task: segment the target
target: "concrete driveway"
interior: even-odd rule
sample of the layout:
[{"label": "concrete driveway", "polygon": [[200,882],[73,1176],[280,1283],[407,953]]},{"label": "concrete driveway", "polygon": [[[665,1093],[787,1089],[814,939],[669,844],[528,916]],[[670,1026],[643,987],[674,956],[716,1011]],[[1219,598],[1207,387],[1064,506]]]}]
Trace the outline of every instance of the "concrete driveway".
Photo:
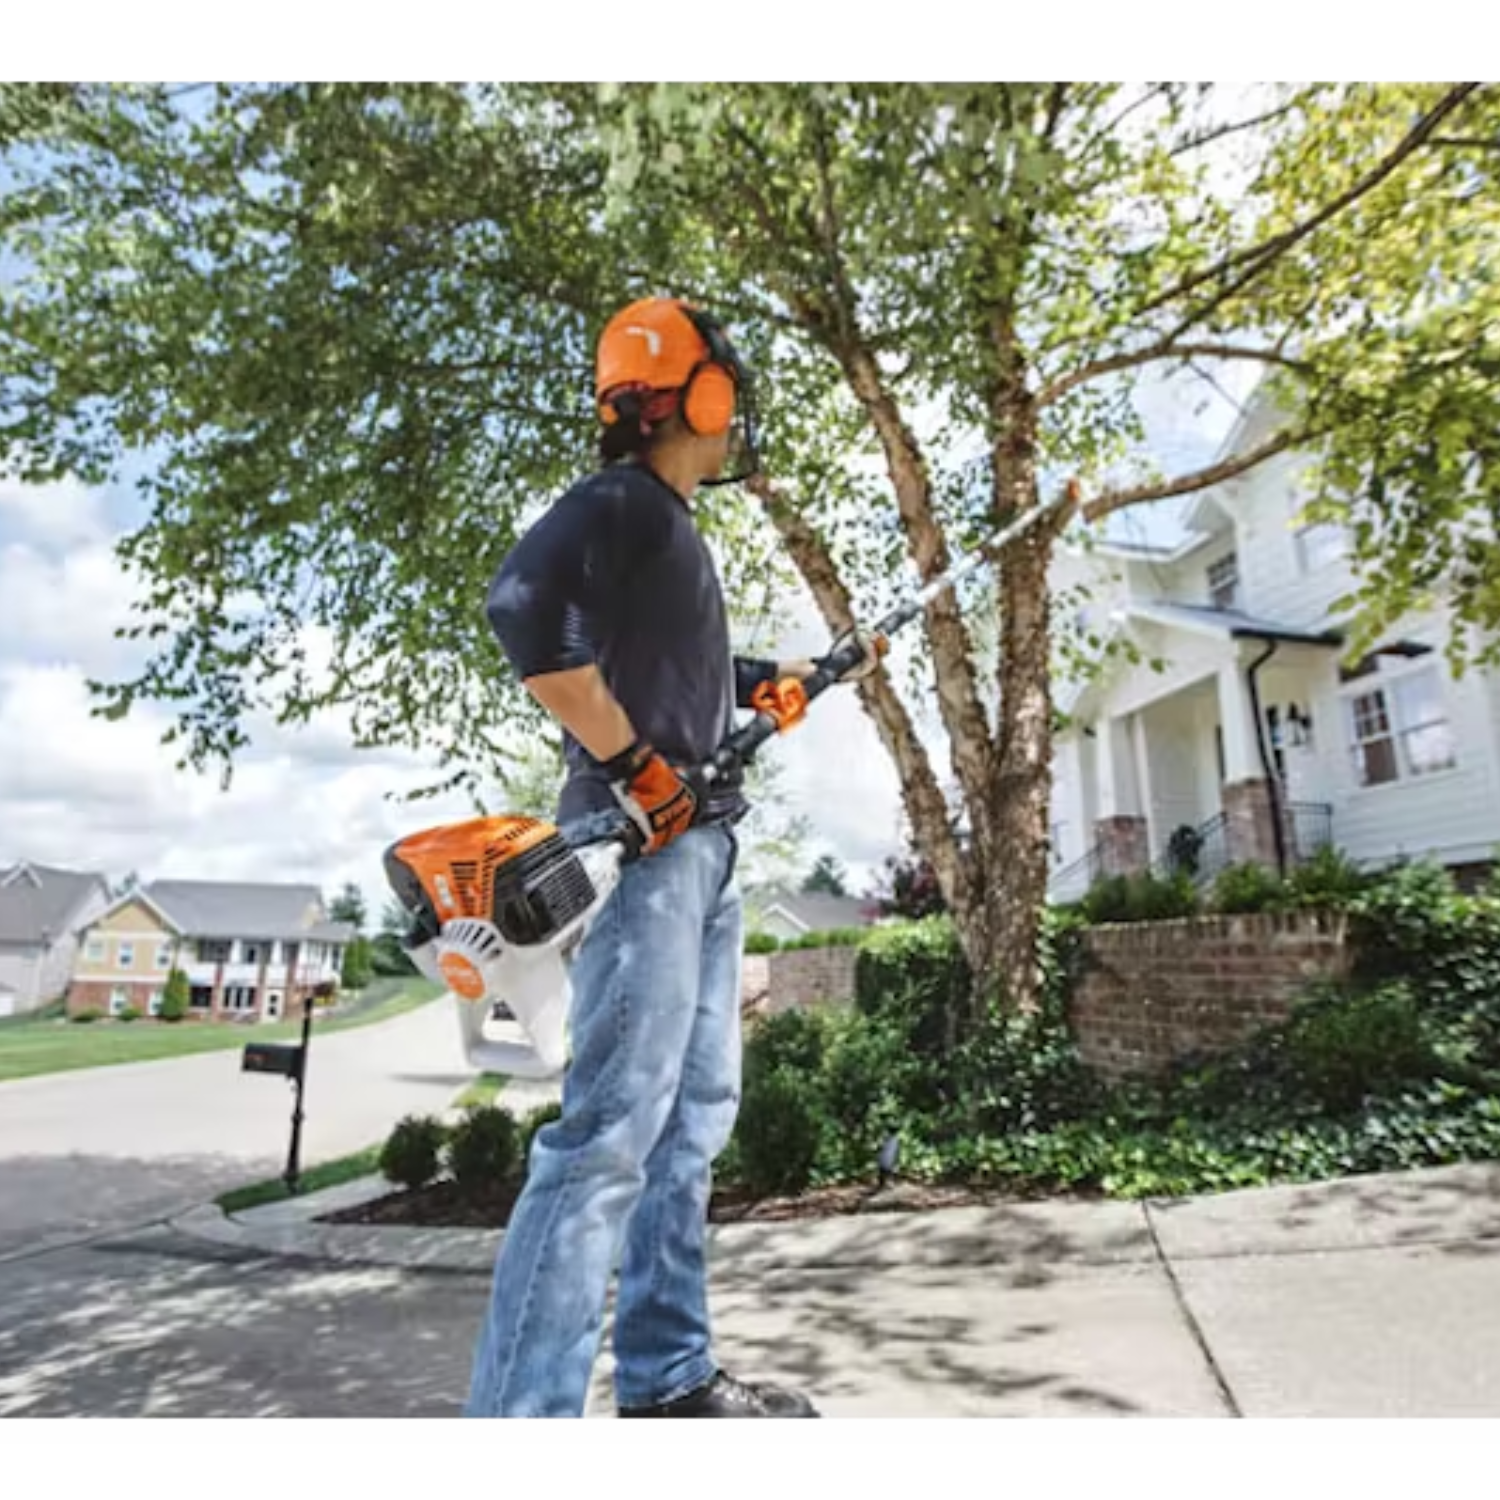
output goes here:
[{"label": "concrete driveway", "polygon": [[[284,1165],[290,1129],[292,1087],[280,1077],[242,1073],[239,1050],[168,1060],[89,1069],[0,1084],[0,1258],[160,1219],[247,1181],[279,1174]],[[342,1155],[378,1142],[404,1112],[440,1112],[473,1077],[463,1058],[451,996],[394,1020],[313,1039],[307,1080],[302,1155],[304,1164]]]}]

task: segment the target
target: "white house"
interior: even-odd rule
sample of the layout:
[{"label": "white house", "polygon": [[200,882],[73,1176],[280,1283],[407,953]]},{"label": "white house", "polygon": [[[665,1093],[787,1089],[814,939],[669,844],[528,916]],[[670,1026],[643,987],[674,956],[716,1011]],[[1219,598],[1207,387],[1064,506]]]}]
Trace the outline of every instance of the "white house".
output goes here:
[{"label": "white house", "polygon": [[109,885],[102,875],[22,862],[0,871],[0,1017],[27,1012],[61,996],[66,989],[77,949],[79,932],[103,910],[109,899]]},{"label": "white house", "polygon": [[[1116,658],[1093,681],[1062,683],[1057,697],[1070,722],[1057,739],[1052,810],[1053,899],[1074,899],[1097,875],[1135,869],[1188,848],[1200,874],[1245,859],[1292,864],[1328,842],[1364,865],[1429,856],[1470,877],[1492,861],[1500,844],[1500,676],[1473,668],[1455,680],[1444,657],[1450,622],[1442,609],[1403,620],[1360,663],[1348,664],[1336,601],[1354,586],[1342,528],[1303,523],[1305,456],[1283,455],[1199,496],[1186,517],[1187,537],[1175,548],[1114,545],[1058,551],[1053,593],[1071,609],[1073,585],[1090,583],[1093,596],[1079,606],[1076,626],[1138,648],[1139,663]],[[1253,402],[1225,445],[1234,452],[1262,442],[1274,418],[1265,402]]]}]

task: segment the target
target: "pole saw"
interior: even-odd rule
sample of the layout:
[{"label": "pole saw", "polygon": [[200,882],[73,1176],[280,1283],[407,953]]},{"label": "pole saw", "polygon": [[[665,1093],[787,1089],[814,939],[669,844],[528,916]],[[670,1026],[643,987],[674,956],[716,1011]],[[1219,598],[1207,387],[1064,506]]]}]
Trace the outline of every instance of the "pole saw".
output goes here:
[{"label": "pole saw", "polygon": [[[538,818],[516,815],[486,816],[443,825],[403,838],[384,851],[387,882],[413,923],[402,944],[419,971],[456,995],[462,1043],[469,1065],[478,1070],[529,1078],[552,1077],[565,1069],[571,992],[568,967],[596,914],[611,895],[625,865],[640,856],[644,837],[623,811],[608,809],[562,827]],[[762,684],[752,700],[755,715],[726,738],[697,773],[708,785],[748,765],[767,741],[799,724],[813,702],[863,661],[866,648],[852,631],[845,644],[835,646],[809,677]],[[916,618],[935,597],[986,565],[994,555],[1059,508],[1077,500],[1077,481],[1071,481],[1058,496],[988,535],[963,559],[891,609],[866,634],[884,656],[891,636]],[[496,1002],[504,1002],[526,1039],[522,1043],[497,1039],[484,1030]]]}]

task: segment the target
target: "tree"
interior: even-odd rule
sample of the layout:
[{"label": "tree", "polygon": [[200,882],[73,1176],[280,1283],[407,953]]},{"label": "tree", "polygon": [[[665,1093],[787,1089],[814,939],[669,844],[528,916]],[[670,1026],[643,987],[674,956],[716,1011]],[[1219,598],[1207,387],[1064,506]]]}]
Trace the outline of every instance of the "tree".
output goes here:
[{"label": "tree", "polygon": [[329,904],[330,921],[347,924],[355,929],[356,933],[362,933],[366,925],[368,913],[365,898],[359,886],[351,881],[344,884],[338,896]]},{"label": "tree", "polygon": [[418,971],[402,943],[402,939],[411,926],[411,919],[399,902],[391,897],[382,909],[380,927],[371,944],[370,959],[374,973],[386,976],[408,975]]},{"label": "tree", "polygon": [[881,916],[891,916],[914,920],[943,913],[946,907],[939,881],[931,863],[917,853],[909,851],[886,859],[881,877],[866,897],[873,902]]},{"label": "tree", "polygon": [[832,855],[821,855],[801,884],[801,890],[805,893],[821,892],[836,896],[845,896],[847,892],[845,872],[840,864]]},{"label": "tree", "polygon": [[341,987],[346,990],[358,991],[366,987],[372,980],[374,972],[370,939],[360,936],[350,941],[344,952],[340,980]]},{"label": "tree", "polygon": [[[330,704],[351,708],[359,742],[433,747],[476,800],[539,718],[501,663],[474,602],[528,514],[586,460],[588,349],[602,317],[627,296],[668,284],[723,309],[762,375],[767,476],[704,510],[731,576],[760,591],[790,562],[832,633],[942,569],[959,550],[1080,478],[1084,520],[1232,480],[1283,452],[1314,452],[1318,503],[1349,516],[1367,581],[1357,602],[1363,634],[1444,583],[1465,626],[1500,624],[1500,552],[1473,523],[1496,514],[1500,294],[1486,269],[1500,215],[1493,179],[1499,89],[1474,85],[1271,86],[1241,101],[1203,85],[1038,85],[222,86],[187,107],[160,87],[9,89],[0,108],[0,139],[21,142],[0,232],[33,273],[0,292],[0,465],[26,478],[106,478],[138,447],[158,459],[140,486],[150,515],[122,550],[148,591],[136,632],[157,650],[133,680],[98,686],[109,713],[151,696],[175,704],[185,760],[231,764],[256,706],[293,723]],[[1020,1007],[1035,1001],[1053,720],[1048,569],[1066,509],[997,559],[998,586],[933,597],[909,674],[878,673],[855,689],[897,769],[908,818],[977,977],[976,1007],[999,989]],[[1163,372],[1204,384],[1245,365],[1265,372],[1283,417],[1202,469],[1164,475],[1143,450],[1136,386]],[[949,764],[944,778],[916,731],[921,704],[934,701]]]},{"label": "tree", "polygon": [[170,972],[162,993],[159,1017],[163,1022],[178,1022],[184,1019],[190,1006],[190,986],[187,974],[179,968],[174,967]]}]

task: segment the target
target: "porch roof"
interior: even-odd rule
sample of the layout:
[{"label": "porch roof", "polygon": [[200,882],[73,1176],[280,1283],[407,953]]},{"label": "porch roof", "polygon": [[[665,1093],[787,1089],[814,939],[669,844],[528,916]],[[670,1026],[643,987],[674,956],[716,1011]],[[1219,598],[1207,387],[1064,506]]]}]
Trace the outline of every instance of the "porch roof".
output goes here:
[{"label": "porch roof", "polygon": [[1332,628],[1310,629],[1254,616],[1238,611],[1190,604],[1150,602],[1130,605],[1127,609],[1128,616],[1148,622],[1231,639],[1258,639],[1337,648],[1344,644],[1343,632]]}]

